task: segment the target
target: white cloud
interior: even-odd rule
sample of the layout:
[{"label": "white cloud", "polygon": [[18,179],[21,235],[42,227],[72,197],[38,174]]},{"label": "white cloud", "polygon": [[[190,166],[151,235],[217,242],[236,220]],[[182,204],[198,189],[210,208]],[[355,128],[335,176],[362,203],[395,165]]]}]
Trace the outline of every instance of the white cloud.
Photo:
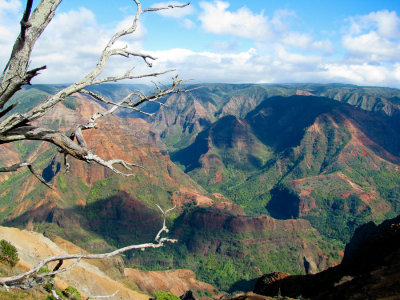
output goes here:
[{"label": "white cloud", "polygon": [[367,15],[358,16],[349,18],[350,24],[350,33],[355,35],[360,34],[366,31],[376,31],[382,36],[386,38],[400,38],[400,20],[395,11],[381,10],[382,11],[372,12]]},{"label": "white cloud", "polygon": [[291,82],[299,80],[303,81],[307,78],[311,79],[314,70],[318,70],[318,66],[321,61],[320,57],[310,57],[284,52],[268,55],[260,54],[255,48],[248,49],[250,50],[232,54],[227,54],[208,52],[196,52],[185,49],[173,49],[166,51],[155,52],[154,54],[161,58],[158,62],[158,67],[166,69],[167,68],[175,67],[182,78],[192,78],[199,82],[230,82],[234,83],[253,82]]},{"label": "white cloud", "polygon": [[211,47],[217,51],[218,52],[227,52],[231,53],[235,51],[237,49],[238,45],[236,41],[234,40],[230,40],[229,42],[227,41],[218,41],[211,44]]},{"label": "white cloud", "polygon": [[[106,29],[97,23],[96,17],[93,12],[85,8],[79,8],[79,9],[57,14],[48,26],[38,41],[32,54],[32,62],[31,67],[35,67],[43,65],[47,65],[47,70],[41,72],[41,75],[34,79],[33,82],[59,83],[72,82],[80,79],[93,69],[94,69],[104,47],[115,32],[124,28],[129,27],[133,19],[133,15],[122,20],[114,29]],[[141,45],[140,41],[146,36],[146,29],[139,23],[138,29],[135,33],[124,38],[116,43],[115,47],[127,47],[131,50],[141,51]],[[120,59],[112,57],[106,70],[104,76],[111,75],[119,75],[123,74],[132,67],[132,62],[125,59]]]},{"label": "white cloud", "polygon": [[203,10],[199,17],[199,18],[202,23],[202,27],[208,32],[216,34],[226,34],[246,38],[264,40],[268,40],[272,38],[273,32],[267,17],[263,15],[263,12],[255,14],[246,7],[242,7],[235,12],[231,12],[227,10],[229,7],[229,2],[215,1],[214,3],[206,2],[200,2],[200,6]]},{"label": "white cloud", "polygon": [[9,13],[14,14],[14,15],[19,13],[21,9],[21,2],[18,0],[0,0],[0,17],[4,18],[2,17],[6,16]]},{"label": "white cloud", "polygon": [[[157,13],[165,17],[167,17],[179,19],[189,15],[193,13],[194,9],[193,5],[189,5],[181,8],[177,7],[177,8],[168,9],[157,11]],[[153,8],[167,7],[171,5],[181,6],[188,2],[171,1],[167,1],[169,2],[160,2],[152,5]]]},{"label": "white cloud", "polygon": [[400,42],[400,19],[394,11],[383,10],[376,12],[371,12],[370,14],[361,16],[353,17],[349,19],[350,23],[349,33],[345,34],[342,38],[342,44],[350,58],[357,59],[361,61],[378,62],[394,61],[395,62],[399,60]]},{"label": "white cloud", "polygon": [[257,14],[252,12],[245,6],[235,11],[229,11],[229,2],[215,1],[213,2],[200,2],[200,6],[203,10],[199,17],[203,29],[208,32],[221,35],[227,35],[254,40],[258,46],[272,48],[286,46],[306,51],[321,51],[327,53],[333,53],[335,50],[332,43],[328,40],[320,41],[315,40],[308,34],[294,31],[290,29],[297,17],[293,10],[283,9],[277,10],[273,13],[272,18],[265,16],[263,11]]},{"label": "white cloud", "polygon": [[0,66],[4,66],[8,60],[14,42],[16,38],[19,33],[19,23],[22,6],[20,1],[16,0],[4,1],[6,0],[0,0]]},{"label": "white cloud", "polygon": [[384,86],[390,86],[400,88],[400,65],[399,63],[392,65],[373,65],[365,63],[361,64],[354,64],[350,65],[343,63],[341,64],[335,63],[324,65],[326,71],[322,75],[329,80],[335,82],[346,82],[361,85]]},{"label": "white cloud", "polygon": [[[285,10],[275,11],[271,19],[262,12],[257,14],[244,7],[230,12],[228,3],[220,1],[210,2],[202,1],[201,6],[200,19],[203,29],[214,34],[223,35],[218,41],[212,40],[208,45],[215,50],[202,52],[185,49],[175,49],[153,52],[154,56],[159,57],[151,70],[140,60],[129,60],[122,58],[113,58],[103,76],[122,74],[136,63],[135,73],[160,71],[174,68],[184,78],[192,78],[199,82],[230,82],[234,83],[253,82],[277,83],[282,82],[341,82],[365,85],[382,85],[400,88],[400,64],[398,56],[400,52],[399,19],[395,12],[381,11],[349,19],[348,27],[341,41],[345,51],[343,57],[339,57],[330,40],[316,40],[308,33],[294,31],[291,27],[296,16],[293,11]],[[115,30],[132,22],[132,17],[124,19],[113,30],[99,25],[93,12],[83,7],[69,12],[57,14],[37,43],[32,56],[31,68],[46,64],[48,69],[35,79],[33,83],[62,83],[76,81],[94,68],[102,49]],[[1,66],[7,61],[13,42],[19,31],[19,22],[22,12],[21,2],[14,0],[6,1],[0,0],[0,60]],[[136,36],[119,41],[118,46],[128,45],[131,50],[142,51],[141,41],[147,36],[145,28],[140,25]],[[255,44],[243,50],[244,43],[237,37],[243,37],[253,40]],[[185,23],[189,29],[196,25],[190,19],[182,18],[181,23]]]},{"label": "white cloud", "polygon": [[371,62],[396,61],[399,59],[400,47],[400,41],[394,42],[384,38],[376,32],[373,31],[368,33],[356,36],[345,35],[342,39],[342,43],[345,49],[348,51],[349,55],[355,58],[359,58],[362,62],[363,61],[367,60]]},{"label": "white cloud", "polygon": [[275,30],[279,32],[288,31],[293,22],[293,18],[296,18],[296,14],[295,11],[286,9],[279,9],[274,12],[274,13],[272,18],[270,22],[274,26]]},{"label": "white cloud", "polygon": [[187,18],[185,18],[182,22],[181,24],[184,28],[189,29],[191,29],[195,27],[195,23],[191,20]]},{"label": "white cloud", "polygon": [[288,51],[283,46],[272,53],[267,54],[252,48],[246,51],[230,54],[210,52],[197,52],[186,49],[174,49],[163,51],[157,51],[152,54],[160,58],[156,65],[156,70],[176,68],[181,78],[192,79],[196,82],[261,83],[304,82],[316,82],[321,83],[338,82],[365,85],[390,86],[400,88],[400,63],[393,65],[349,64],[347,60],[337,61],[326,61],[325,57],[320,55],[304,55]]}]

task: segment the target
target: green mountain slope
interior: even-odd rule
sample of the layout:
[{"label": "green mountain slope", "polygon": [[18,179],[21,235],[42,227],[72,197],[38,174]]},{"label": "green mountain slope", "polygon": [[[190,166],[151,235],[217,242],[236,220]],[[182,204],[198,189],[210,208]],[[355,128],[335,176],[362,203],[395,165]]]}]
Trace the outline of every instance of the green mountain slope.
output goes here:
[{"label": "green mountain slope", "polygon": [[158,132],[170,151],[176,151],[186,147],[192,143],[197,133],[207,128],[213,123],[222,117],[232,115],[242,118],[265,99],[277,96],[291,96],[296,95],[319,96],[331,99],[370,111],[392,116],[397,120],[397,124],[400,124],[399,110],[400,106],[400,91],[396,89],[372,87],[360,87],[351,85],[335,84],[271,84],[267,85],[253,84],[202,84],[187,86],[188,90],[195,89],[184,94],[171,96],[165,100],[165,105],[158,110],[155,117],[147,119],[152,125],[152,129]]},{"label": "green mountain slope", "polygon": [[[155,203],[165,208],[178,204],[168,221],[172,237],[179,238],[179,243],[159,250],[127,254],[126,261],[133,266],[155,269],[190,267],[198,277],[223,289],[232,291],[249,287],[253,279],[263,273],[278,270],[294,273],[315,272],[340,261],[341,250],[357,225],[371,219],[381,220],[399,211],[400,178],[399,171],[398,90],[335,85],[241,85],[207,84],[201,88],[165,99],[165,106],[147,108],[156,112],[154,119],[115,118],[99,125],[99,129],[87,132],[87,140],[95,152],[106,158],[119,157],[143,165],[147,170],[138,169],[136,178],[119,177],[98,166],[83,165],[72,161],[71,173],[66,173],[62,160],[53,148],[33,143],[16,143],[1,147],[0,163],[8,164],[28,158],[55,187],[54,191],[48,189],[24,170],[14,174],[3,174],[0,178],[0,218],[2,223],[57,234],[91,251],[101,251],[134,242],[151,240],[159,228],[160,220]],[[79,120],[87,120],[99,105],[90,103],[83,97],[75,97],[58,106],[43,122],[47,126],[68,129]],[[46,86],[21,90],[20,99],[31,96],[33,106],[56,87]],[[118,97],[128,86],[98,86],[97,92],[109,97]]]},{"label": "green mountain slope", "polygon": [[172,154],[172,159],[185,166],[189,175],[211,192],[222,193],[239,205],[249,214],[269,214],[276,218],[285,219],[305,217],[327,237],[347,241],[355,227],[370,218],[379,220],[398,212],[397,187],[400,177],[397,170],[400,156],[399,134],[389,117],[365,111],[325,98],[309,96],[293,96],[288,98],[276,97],[268,98],[241,120],[236,117],[224,117],[199,134],[192,145]]}]

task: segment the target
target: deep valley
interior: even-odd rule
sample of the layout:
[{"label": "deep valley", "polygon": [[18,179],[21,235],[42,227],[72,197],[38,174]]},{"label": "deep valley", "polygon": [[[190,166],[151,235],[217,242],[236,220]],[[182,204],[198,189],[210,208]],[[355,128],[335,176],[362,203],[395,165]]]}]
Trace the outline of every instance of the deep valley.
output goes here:
[{"label": "deep valley", "polygon": [[[104,118],[97,128],[83,132],[92,151],[107,159],[121,158],[144,167],[134,169],[136,177],[119,176],[104,168],[70,159],[70,171],[66,168],[62,155],[53,146],[34,142],[21,142],[1,145],[0,165],[9,165],[28,158],[55,189],[49,189],[26,170],[0,174],[0,225],[38,231],[53,240],[62,238],[88,251],[97,253],[140,242],[152,241],[160,228],[162,219],[156,204],[166,209],[176,206],[168,218],[169,236],[178,239],[177,243],[158,249],[147,249],[142,252],[127,252],[122,263],[126,267],[140,269],[144,272],[189,269],[200,281],[196,295],[205,299],[221,294],[251,291],[260,275],[277,271],[293,274],[313,274],[337,265],[342,261],[346,244],[350,241],[357,227],[371,221],[378,223],[400,215],[400,91],[396,89],[334,84],[279,84],[275,85],[249,84],[205,84],[190,86],[191,91],[164,98],[162,107],[153,103],[144,108],[152,117],[123,110],[116,116]],[[78,121],[88,119],[96,109],[104,112],[104,105],[91,101],[79,94],[59,104],[39,122],[50,128],[69,128]],[[18,107],[23,111],[35,106],[59,86],[35,85],[18,91],[15,100],[30,97],[29,107]],[[111,99],[134,87],[126,85],[99,85],[92,90]],[[130,278],[142,277],[132,270]],[[151,291],[144,282],[139,287]]]}]

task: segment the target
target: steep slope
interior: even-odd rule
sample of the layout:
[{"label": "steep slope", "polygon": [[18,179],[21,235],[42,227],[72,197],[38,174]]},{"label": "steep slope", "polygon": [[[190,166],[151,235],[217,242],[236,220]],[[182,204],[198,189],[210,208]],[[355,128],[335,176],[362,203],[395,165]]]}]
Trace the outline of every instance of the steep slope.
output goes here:
[{"label": "steep slope", "polygon": [[151,268],[162,266],[162,268],[188,268],[194,270],[199,280],[205,281],[225,291],[232,292],[236,291],[251,290],[254,284],[254,279],[267,270],[282,270],[298,274],[318,272],[338,263],[341,258],[339,248],[323,240],[316,230],[305,220],[277,220],[267,216],[251,217],[240,215],[236,215],[226,211],[214,208],[196,208],[187,210],[175,221],[171,235],[178,239],[179,243],[169,246],[165,249],[149,253],[145,252],[139,257],[131,257],[129,263],[136,267]]},{"label": "steep slope", "polygon": [[[41,231],[52,231],[87,248],[100,250],[115,245],[124,245],[135,241],[152,240],[160,227],[160,216],[157,211],[156,203],[165,208],[200,199],[206,192],[171,162],[168,154],[156,147],[161,143],[143,119],[122,119],[115,117],[100,122],[97,129],[84,132],[88,144],[94,151],[105,159],[120,158],[142,165],[145,169],[137,169],[137,177],[125,177],[116,175],[104,168],[96,165],[85,165],[70,158],[71,172],[66,173],[61,154],[48,145],[21,143],[7,145],[1,158],[2,163],[9,164],[25,159],[33,161],[36,169],[43,169],[43,176],[52,182],[56,189],[50,190],[38,181],[26,170],[11,174],[1,175],[0,192],[2,196],[0,204],[0,217],[3,222],[15,226],[24,226]],[[44,125],[52,127],[71,128],[75,124],[89,119],[95,110],[103,110],[97,103],[89,102],[84,98],[79,97],[72,102],[73,106],[69,108],[62,104],[57,105],[49,116],[43,120]],[[23,188],[15,189],[15,185]]]},{"label": "steep slope", "polygon": [[224,194],[243,207],[247,213],[254,214],[267,213],[276,218],[287,219],[294,217],[306,217],[322,233],[327,237],[347,241],[357,225],[372,218],[378,220],[398,212],[399,204],[397,196],[400,179],[398,171],[400,159],[399,133],[389,117],[365,111],[325,98],[309,96],[294,96],[286,98],[274,96],[264,101],[243,119],[231,116],[222,118],[207,129],[199,133],[192,145],[172,154],[173,159],[186,167],[186,172],[210,191]]},{"label": "steep slope", "polygon": [[269,91],[264,87],[260,85],[248,84],[233,85],[229,84],[201,84],[187,87],[194,90],[183,94],[170,96],[166,99],[165,106],[161,107],[154,119],[148,119],[153,130],[159,133],[165,143],[170,151],[182,149],[190,144],[197,133],[206,128],[220,118],[229,115],[234,115],[239,117],[243,117],[266,97],[271,94],[273,95],[277,91],[273,90]]},{"label": "steep slope", "polygon": [[276,96],[286,96],[300,95],[325,97],[343,103],[347,103],[364,110],[376,112],[383,115],[389,115],[396,119],[397,127],[400,128],[400,91],[396,89],[373,87],[361,87],[352,85],[334,84],[270,84],[266,85],[246,84],[202,84],[187,86],[188,90],[195,89],[184,94],[171,96],[166,99],[166,105],[157,110],[155,119],[147,119],[151,124],[153,130],[159,133],[170,151],[176,151],[188,146],[199,132],[205,129],[212,123],[227,115],[232,115],[242,118],[264,100]]},{"label": "steep slope", "polygon": [[185,167],[185,171],[189,172],[201,166],[205,174],[216,173],[210,168],[217,169],[223,167],[228,167],[232,164],[244,170],[249,169],[249,170],[261,167],[264,161],[259,161],[260,157],[268,158],[269,152],[267,147],[259,141],[251,131],[250,126],[235,116],[225,116],[202,132],[198,134],[194,142],[188,147],[172,154],[172,159]]},{"label": "steep slope", "polygon": [[277,295],[279,289],[282,296],[296,297],[301,296],[312,299],[399,299],[400,291],[400,259],[400,217],[385,221],[377,227],[373,222],[361,226],[357,229],[350,242],[346,247],[345,255],[342,263],[335,267],[314,275],[299,276],[291,276],[283,273],[267,274],[258,280],[254,291],[259,294],[273,296]]}]

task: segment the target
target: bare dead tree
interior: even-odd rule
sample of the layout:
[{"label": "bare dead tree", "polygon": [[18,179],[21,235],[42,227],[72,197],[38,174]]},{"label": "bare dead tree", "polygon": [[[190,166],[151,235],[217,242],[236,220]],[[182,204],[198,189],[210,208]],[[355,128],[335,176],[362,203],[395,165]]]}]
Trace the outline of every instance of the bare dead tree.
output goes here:
[{"label": "bare dead tree", "polygon": [[[47,67],[29,69],[32,51],[36,42],[54,16],[57,8],[62,0],[41,0],[32,13],[33,0],[27,0],[26,7],[20,23],[21,27],[19,35],[15,42],[9,60],[0,77],[0,144],[11,143],[23,140],[32,140],[50,143],[58,147],[65,157],[70,156],[78,160],[88,163],[95,163],[110,169],[115,173],[126,176],[133,176],[132,167],[142,167],[121,159],[104,160],[90,150],[82,133],[83,130],[94,129],[98,120],[106,115],[112,114],[119,108],[127,108],[144,113],[140,107],[147,102],[153,102],[161,104],[159,100],[167,95],[184,91],[179,85],[183,82],[176,76],[172,78],[172,84],[167,87],[155,84],[156,91],[150,94],[146,94],[140,91],[133,91],[119,101],[110,101],[86,89],[91,86],[109,82],[117,82],[122,80],[154,77],[174,71],[150,72],[139,74],[133,74],[131,69],[122,74],[109,77],[100,77],[111,56],[135,57],[140,58],[150,69],[155,58],[148,54],[133,51],[127,48],[120,48],[116,46],[116,42],[125,36],[134,33],[137,29],[140,16],[144,13],[186,6],[190,3],[182,5],[170,5],[166,7],[143,9],[140,0],[133,0],[138,8],[130,26],[115,33],[108,42],[100,54],[97,64],[93,69],[81,79],[50,96],[36,107],[25,113],[16,113],[15,109],[20,103],[9,104],[11,99],[22,86],[31,84],[31,80]],[[29,271],[15,276],[0,278],[0,284],[7,289],[14,287],[31,288],[44,282],[46,278],[51,278],[74,267],[82,259],[100,259],[114,256],[129,250],[148,248],[158,248],[163,246],[166,241],[172,243],[176,240],[160,236],[168,231],[165,222],[167,214],[171,209],[164,211],[159,207],[164,219],[162,227],[157,234],[154,242],[124,247],[108,253],[98,254],[77,254],[49,257],[44,259],[35,267]],[[109,106],[108,110],[104,112],[97,112],[84,124],[76,124],[71,134],[34,125],[33,121],[38,120],[48,113],[58,103],[76,93],[82,93],[94,100],[99,101]],[[28,168],[35,177],[47,186],[51,187],[34,169],[31,162],[23,161],[10,166],[0,167],[0,172],[14,172],[24,167]],[[50,263],[58,261],[57,266],[50,272],[40,274],[39,270]],[[77,260],[73,264],[64,268],[60,268],[65,260]],[[116,168],[116,164],[122,166],[127,171],[123,172]],[[93,296],[95,298],[110,296]]]},{"label": "bare dead tree", "polygon": [[[156,58],[148,54],[132,51],[126,47],[122,48],[116,47],[116,42],[125,36],[134,33],[137,29],[139,20],[141,15],[148,12],[187,6],[189,3],[182,5],[170,5],[166,7],[142,9],[140,0],[134,0],[137,7],[136,14],[130,26],[115,33],[108,42],[100,54],[97,65],[81,79],[50,96],[41,104],[25,113],[12,113],[20,103],[8,105],[13,95],[24,85],[30,84],[31,80],[47,67],[45,66],[29,70],[30,57],[35,43],[52,19],[58,6],[62,0],[41,0],[32,13],[33,0],[28,0],[21,22],[20,34],[16,40],[9,60],[4,69],[0,79],[0,144],[9,143],[22,140],[34,140],[47,142],[56,145],[64,154],[88,163],[97,163],[121,175],[129,176],[133,175],[131,167],[136,165],[120,159],[105,160],[98,156],[89,149],[81,131],[95,128],[97,120],[105,115],[114,113],[117,108],[127,108],[144,113],[140,108],[145,102],[157,102],[161,98],[173,93],[178,93],[184,91],[179,87],[182,82],[177,76],[172,78],[172,84],[167,87],[156,86],[156,91],[149,95],[139,91],[134,91],[118,102],[109,101],[98,95],[84,89],[94,85],[110,82],[117,82],[122,80],[155,77],[174,71],[175,70],[167,70],[160,72],[151,72],[139,74],[132,74],[133,68],[120,75],[108,77],[100,77],[111,56],[138,57],[150,68]],[[32,122],[39,119],[49,112],[55,105],[75,93],[82,93],[87,95],[91,98],[111,106],[107,113],[95,113],[86,124],[78,124],[71,135],[67,135],[63,132],[32,125]],[[36,178],[45,183],[42,177],[35,172],[31,162],[21,162],[8,167],[1,167],[0,172],[12,172],[26,166]],[[115,165],[120,165],[128,171],[124,172],[117,169]]]}]

